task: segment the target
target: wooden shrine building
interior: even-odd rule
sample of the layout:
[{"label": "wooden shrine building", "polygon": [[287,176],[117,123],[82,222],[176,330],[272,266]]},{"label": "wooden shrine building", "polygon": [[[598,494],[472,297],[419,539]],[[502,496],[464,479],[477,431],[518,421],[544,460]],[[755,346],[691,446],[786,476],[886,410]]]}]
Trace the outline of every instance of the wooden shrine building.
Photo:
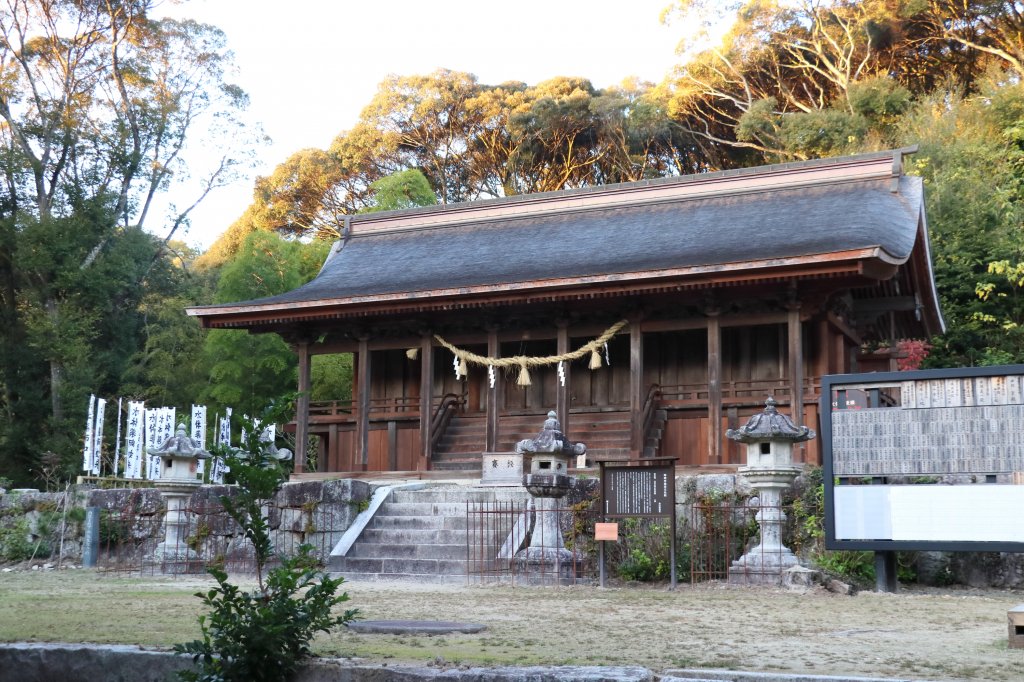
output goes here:
[{"label": "wooden shrine building", "polygon": [[[922,181],[903,173],[903,150],[878,153],[350,217],[317,278],[292,292],[256,300],[191,308],[204,327],[280,334],[299,354],[296,471],[403,471],[458,468],[480,470],[482,452],[509,451],[517,440],[536,434],[547,410],[556,409],[565,432],[598,456],[673,456],[681,466],[742,463],[741,447],[722,436],[774,397],[796,422],[816,428],[821,375],[890,368],[891,352],[864,353],[867,346],[894,347],[898,338],[927,338],[943,329],[931,267]],[[311,355],[354,353],[354,400],[309,403]],[[800,445],[797,458],[818,461],[817,441]],[[465,362],[466,375],[456,379],[454,348]],[[487,367],[510,357],[513,367]],[[564,359],[590,343],[579,359]],[[612,329],[608,344],[593,342]],[[529,385],[520,375],[528,358]]]}]

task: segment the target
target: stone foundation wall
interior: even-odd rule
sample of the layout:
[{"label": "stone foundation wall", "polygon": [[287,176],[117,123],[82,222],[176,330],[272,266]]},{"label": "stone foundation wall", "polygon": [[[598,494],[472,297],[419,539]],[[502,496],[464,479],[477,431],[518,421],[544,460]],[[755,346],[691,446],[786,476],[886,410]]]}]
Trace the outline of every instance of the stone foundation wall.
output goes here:
[{"label": "stone foundation wall", "polygon": [[[150,552],[162,540],[164,505],[160,493],[150,488],[106,490],[82,488],[70,490],[68,509],[64,514],[64,493],[21,492],[0,494],[0,565],[30,561],[36,565],[55,564],[60,552],[64,564],[80,563],[86,506],[95,506],[110,513],[131,510],[132,523],[123,529],[131,539],[142,543],[142,553]],[[267,511],[275,547],[287,551],[305,542],[328,553],[370,499],[373,486],[359,479],[286,483]],[[914,558],[919,581],[931,585],[963,584],[974,587],[1024,589],[1024,554],[919,552]],[[732,473],[676,477],[677,522],[680,529],[702,522],[691,514],[689,507],[696,501],[724,501],[739,505],[756,504],[745,481]],[[245,543],[235,535],[235,529],[220,516],[213,515],[196,540],[199,555],[208,560],[226,546],[237,555],[246,552]],[[571,506],[598,499],[600,492],[597,478],[580,477],[561,504]],[[192,508],[215,507],[219,496],[231,493],[231,486],[201,486],[191,498]],[[802,479],[797,479],[795,486],[803,485]]]},{"label": "stone foundation wall", "polygon": [[[98,507],[101,511],[101,546],[114,535],[141,546],[140,553],[148,555],[163,538],[164,498],[153,488],[99,490],[79,487],[68,492],[68,512],[64,513],[65,493],[20,492],[0,495],[0,564],[6,554],[8,563],[32,560],[56,562],[63,530],[62,562],[81,562],[85,507]],[[371,485],[361,480],[338,480],[286,483],[265,510],[270,522],[272,543],[279,551],[290,552],[306,542],[326,556],[370,498]],[[224,513],[199,513],[190,515],[194,548],[204,560],[225,553],[234,558],[249,552],[235,525]],[[192,496],[189,506],[193,510],[221,511],[219,497],[232,494],[233,486],[200,486]]]}]

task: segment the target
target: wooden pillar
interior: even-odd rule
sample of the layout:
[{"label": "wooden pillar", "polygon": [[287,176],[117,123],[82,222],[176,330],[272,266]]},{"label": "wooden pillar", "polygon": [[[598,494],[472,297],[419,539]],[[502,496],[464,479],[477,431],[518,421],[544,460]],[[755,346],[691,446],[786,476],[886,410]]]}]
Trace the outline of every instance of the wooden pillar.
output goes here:
[{"label": "wooden pillar", "polygon": [[803,359],[800,308],[799,303],[794,303],[789,306],[788,319],[788,356],[789,364],[788,373],[791,386],[791,418],[795,425],[800,426],[804,422],[803,407]]},{"label": "wooden pillar", "polygon": [[718,310],[708,310],[707,315],[707,347],[708,351],[707,366],[708,406],[708,441],[707,464],[720,464],[722,460],[722,418],[721,351],[721,332],[719,314]]},{"label": "wooden pillar", "polygon": [[818,378],[834,372],[835,361],[831,356],[832,349],[831,338],[831,326],[827,319],[820,319],[817,323],[817,346],[816,350],[817,354],[816,370],[815,372]]},{"label": "wooden pillar", "polygon": [[841,333],[836,333],[833,339],[834,373],[839,374],[849,373],[849,353],[847,349],[846,338],[845,334]]},{"label": "wooden pillar", "polygon": [[419,406],[420,418],[420,431],[421,455],[417,464],[417,470],[424,471],[430,469],[430,463],[432,456],[431,431],[431,425],[433,414],[433,385],[434,363],[433,343],[431,334],[427,333],[421,337],[420,354],[421,362]]},{"label": "wooden pillar", "polygon": [[[298,357],[298,380],[297,389],[299,394],[296,401],[295,472],[300,473],[306,470],[307,454],[309,435],[309,419],[311,380],[311,357],[308,341],[301,341],[295,346]],[[325,462],[319,462],[322,471],[326,471]]]},{"label": "wooden pillar", "polygon": [[357,370],[358,378],[358,394],[357,405],[358,415],[355,446],[356,454],[354,464],[361,470],[365,471],[368,467],[369,455],[369,421],[371,386],[371,371],[370,354],[367,337],[361,337],[358,341]]},{"label": "wooden pillar", "polygon": [[[499,426],[499,397],[502,393],[501,378],[503,373],[495,368],[494,372],[495,378],[494,385],[491,386],[489,380],[486,401],[485,444],[485,451],[494,452],[498,449]],[[500,350],[497,331],[497,327],[489,327],[487,337],[487,356],[493,358],[499,358]]]},{"label": "wooden pillar", "polygon": [[[556,378],[556,410],[563,434],[568,434],[569,428],[569,414],[570,362],[562,362],[565,379],[564,384]],[[569,343],[568,322],[560,319],[557,323],[557,342],[556,355],[563,355],[569,352]]]},{"label": "wooden pillar", "polygon": [[631,449],[633,458],[642,456],[644,438],[643,427],[643,405],[645,397],[643,383],[643,355],[642,332],[639,318],[631,320],[630,331],[630,401],[631,423]]}]

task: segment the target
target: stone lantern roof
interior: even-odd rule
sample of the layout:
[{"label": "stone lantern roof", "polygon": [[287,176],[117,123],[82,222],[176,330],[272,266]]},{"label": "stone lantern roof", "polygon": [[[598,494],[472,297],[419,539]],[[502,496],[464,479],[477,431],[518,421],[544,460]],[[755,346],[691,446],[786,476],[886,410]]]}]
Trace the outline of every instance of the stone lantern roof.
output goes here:
[{"label": "stone lantern roof", "polygon": [[159,448],[149,451],[149,455],[168,457],[173,457],[199,459],[210,459],[212,454],[200,448],[198,443],[187,435],[184,424],[179,424],[175,435],[168,438]]},{"label": "stone lantern roof", "polygon": [[778,441],[799,442],[809,440],[817,436],[813,430],[805,426],[797,427],[787,415],[778,412],[774,398],[770,397],[766,400],[764,412],[753,415],[744,426],[737,429],[728,429],[725,434],[728,438],[743,443],[748,443],[768,441]]}]

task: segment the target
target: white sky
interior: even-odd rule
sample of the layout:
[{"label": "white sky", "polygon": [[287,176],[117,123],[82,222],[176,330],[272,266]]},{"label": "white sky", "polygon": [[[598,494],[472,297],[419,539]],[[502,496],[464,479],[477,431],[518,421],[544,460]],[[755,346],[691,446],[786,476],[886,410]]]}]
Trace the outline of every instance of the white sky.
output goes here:
[{"label": "white sky", "polygon": [[[179,18],[186,17],[217,26],[225,32],[239,68],[236,80],[250,95],[249,119],[261,124],[273,143],[261,151],[259,165],[245,178],[210,195],[192,214],[192,227],[184,239],[205,249],[249,206],[254,176],[268,174],[293,152],[306,147],[326,148],[339,132],[351,128],[386,74],[425,74],[441,67],[474,73],[484,85],[519,79],[531,85],[558,75],[587,77],[598,88],[616,84],[631,75],[657,83],[677,61],[674,51],[683,29],[661,25],[658,15],[671,0],[515,0],[506,3],[483,0],[392,0],[383,3],[364,0],[191,0],[178,6],[165,6],[162,13]],[[194,197],[180,192],[170,199],[186,206]]]}]

